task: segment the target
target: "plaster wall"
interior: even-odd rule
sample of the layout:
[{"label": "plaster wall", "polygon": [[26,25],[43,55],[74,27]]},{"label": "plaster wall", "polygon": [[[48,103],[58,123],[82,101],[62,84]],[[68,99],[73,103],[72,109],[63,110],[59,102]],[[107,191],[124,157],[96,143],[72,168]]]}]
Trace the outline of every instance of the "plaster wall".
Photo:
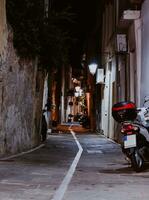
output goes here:
[{"label": "plaster wall", "polygon": [[145,95],[149,95],[149,86],[148,88],[149,82],[149,25],[148,27],[149,21],[149,1],[147,0],[145,0],[143,4],[141,13],[142,17],[142,61],[141,78],[141,92],[140,90],[141,96],[141,105],[143,104],[144,98]]}]

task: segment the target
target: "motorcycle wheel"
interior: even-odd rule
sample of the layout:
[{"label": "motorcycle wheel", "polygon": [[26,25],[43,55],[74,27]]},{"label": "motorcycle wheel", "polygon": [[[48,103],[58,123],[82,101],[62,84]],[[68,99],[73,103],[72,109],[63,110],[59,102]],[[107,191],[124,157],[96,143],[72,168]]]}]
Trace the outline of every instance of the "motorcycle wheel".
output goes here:
[{"label": "motorcycle wheel", "polygon": [[144,161],[140,154],[139,154],[138,150],[136,150],[132,153],[131,158],[132,168],[137,172],[141,172],[144,168]]}]

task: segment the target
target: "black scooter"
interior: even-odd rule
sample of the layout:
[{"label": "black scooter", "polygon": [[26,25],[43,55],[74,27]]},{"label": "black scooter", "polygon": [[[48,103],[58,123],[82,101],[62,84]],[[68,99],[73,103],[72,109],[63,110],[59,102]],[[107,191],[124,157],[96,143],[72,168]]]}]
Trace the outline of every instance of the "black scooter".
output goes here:
[{"label": "black scooter", "polygon": [[[113,118],[118,122],[122,124],[120,129],[122,136],[122,141],[121,143],[122,151],[126,156],[127,158],[131,163],[132,168],[137,172],[141,172],[144,169],[145,163],[149,162],[149,127],[145,123],[145,117],[148,112],[149,109],[144,107],[142,108],[137,109],[135,104],[132,102],[119,102],[112,107],[112,114]],[[147,112],[142,112],[145,111]]]}]

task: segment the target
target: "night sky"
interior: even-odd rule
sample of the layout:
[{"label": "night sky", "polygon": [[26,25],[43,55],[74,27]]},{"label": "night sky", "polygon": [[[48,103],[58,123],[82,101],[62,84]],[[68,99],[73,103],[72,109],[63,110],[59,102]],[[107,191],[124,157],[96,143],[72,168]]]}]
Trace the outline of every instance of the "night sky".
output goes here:
[{"label": "night sky", "polygon": [[97,1],[99,4],[99,0],[52,0],[52,4],[56,9],[60,9],[60,10],[69,6],[70,8],[71,6],[71,10],[75,15],[75,23],[71,26],[70,27],[71,32],[73,36],[76,40],[71,49],[70,54],[71,60],[71,64],[75,66],[75,67],[79,67],[80,63],[81,56],[83,52],[83,48],[86,37],[91,33],[96,22],[96,17]]}]

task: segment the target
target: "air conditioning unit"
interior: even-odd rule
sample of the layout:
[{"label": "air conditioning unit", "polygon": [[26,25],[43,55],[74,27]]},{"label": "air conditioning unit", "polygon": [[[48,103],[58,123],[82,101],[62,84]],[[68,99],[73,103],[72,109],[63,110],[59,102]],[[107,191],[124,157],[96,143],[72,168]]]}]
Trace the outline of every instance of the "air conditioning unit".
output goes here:
[{"label": "air conditioning unit", "polygon": [[139,10],[125,10],[123,13],[123,19],[126,20],[132,20],[139,19],[141,14]]}]

